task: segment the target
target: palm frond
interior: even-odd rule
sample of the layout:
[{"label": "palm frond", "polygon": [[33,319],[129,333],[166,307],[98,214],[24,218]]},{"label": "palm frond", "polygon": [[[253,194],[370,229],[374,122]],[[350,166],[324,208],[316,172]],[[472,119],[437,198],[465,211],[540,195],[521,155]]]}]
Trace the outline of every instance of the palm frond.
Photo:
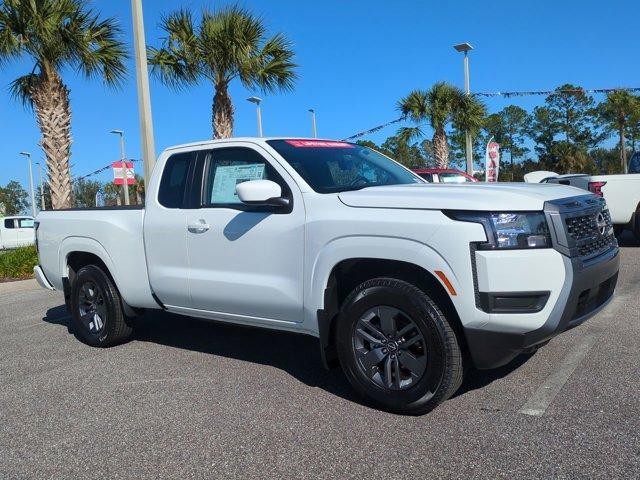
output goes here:
[{"label": "palm frond", "polygon": [[405,143],[408,144],[424,136],[424,133],[419,125],[415,127],[403,127],[398,130],[397,135],[400,140]]},{"label": "palm frond", "polygon": [[40,79],[40,78],[36,73],[31,73],[20,77],[11,82],[9,86],[9,90],[11,97],[20,102],[26,107],[33,107],[33,102],[31,94],[33,90],[33,88]]},{"label": "palm frond", "polygon": [[486,117],[486,107],[483,102],[470,95],[463,94],[456,98],[452,118],[454,126],[461,131],[468,131],[474,134],[482,127]]},{"label": "palm frond", "polygon": [[148,59],[153,74],[157,75],[163,83],[175,89],[180,89],[195,84],[203,73],[199,38],[196,33],[191,13],[185,10],[179,10],[161,19],[162,28],[166,34],[161,48],[148,47]]},{"label": "palm frond", "polygon": [[109,85],[116,85],[123,79],[125,71],[124,61],[127,57],[125,45],[119,39],[121,31],[116,20],[112,18],[101,20],[99,14],[88,8],[85,0],[6,0],[0,4],[0,62],[15,57],[27,55],[32,59],[36,70],[46,78],[59,76],[60,70],[66,66],[74,68],[89,77],[99,77]]},{"label": "palm frond", "polygon": [[431,125],[434,130],[444,130],[445,126],[452,118],[456,107],[465,96],[464,92],[459,88],[444,82],[436,82],[428,92],[428,100],[430,107],[430,119]]},{"label": "palm frond", "polygon": [[398,102],[397,107],[403,114],[415,122],[421,122],[428,118],[430,114],[430,107],[428,99],[428,92],[421,90],[414,90]]},{"label": "palm frond", "polygon": [[266,92],[272,92],[278,90],[292,90],[298,77],[295,71],[298,65],[293,62],[293,45],[281,34],[277,34],[266,41],[258,55],[247,58],[240,68],[239,76],[244,85],[249,88],[257,88]]},{"label": "palm frond", "polygon": [[12,59],[19,58],[22,52],[22,44],[20,32],[23,30],[20,19],[16,17],[16,11],[10,8],[12,2],[8,1],[0,6],[0,66]]},{"label": "palm frond", "polygon": [[115,19],[109,18],[102,20],[90,13],[85,16],[78,18],[78,23],[75,27],[78,31],[71,48],[77,63],[77,68],[88,78],[100,78],[109,86],[119,86],[125,78],[126,70],[124,62],[129,56],[125,45],[118,38],[123,33]]}]

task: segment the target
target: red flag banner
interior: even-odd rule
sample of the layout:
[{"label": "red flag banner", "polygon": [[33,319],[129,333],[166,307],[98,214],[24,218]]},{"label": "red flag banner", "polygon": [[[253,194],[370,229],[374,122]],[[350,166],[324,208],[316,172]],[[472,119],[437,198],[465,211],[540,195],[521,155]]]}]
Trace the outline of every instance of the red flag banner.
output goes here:
[{"label": "red flag banner", "polygon": [[489,141],[486,148],[485,162],[486,166],[486,175],[485,182],[498,182],[499,164],[500,157],[499,150],[499,144],[493,141]]},{"label": "red flag banner", "polygon": [[[123,184],[123,161],[117,161],[112,164],[112,166],[114,177],[114,184],[119,185]],[[127,184],[131,185],[135,184],[135,180],[134,167],[133,162],[126,162],[126,168]]]}]

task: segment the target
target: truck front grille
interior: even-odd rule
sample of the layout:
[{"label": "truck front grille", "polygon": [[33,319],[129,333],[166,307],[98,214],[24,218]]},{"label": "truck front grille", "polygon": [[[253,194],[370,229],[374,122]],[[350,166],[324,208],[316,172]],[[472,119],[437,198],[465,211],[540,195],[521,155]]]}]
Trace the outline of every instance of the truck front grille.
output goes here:
[{"label": "truck front grille", "polygon": [[[568,234],[577,241],[593,236],[594,232],[598,232],[597,217],[597,212],[571,218],[567,218],[565,221]],[[612,225],[609,210],[600,210],[607,225],[607,229],[611,228]]]},{"label": "truck front grille", "polygon": [[586,195],[548,202],[545,206],[549,222],[553,227],[554,247],[562,253],[570,257],[578,257],[583,261],[587,262],[613,248],[617,247],[617,241],[613,232],[613,227],[609,210],[604,199],[593,195]]},{"label": "truck front grille", "polygon": [[613,246],[617,245],[609,210],[603,201],[595,208],[589,208],[587,212],[580,212],[564,217],[565,228],[568,239],[572,240],[576,252],[579,257],[589,258],[594,257],[607,250]]}]

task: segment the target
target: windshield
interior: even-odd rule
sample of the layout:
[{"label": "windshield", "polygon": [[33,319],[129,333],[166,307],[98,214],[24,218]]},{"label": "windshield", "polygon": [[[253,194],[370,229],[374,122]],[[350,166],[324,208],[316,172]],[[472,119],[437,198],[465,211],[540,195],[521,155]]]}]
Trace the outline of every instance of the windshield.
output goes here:
[{"label": "windshield", "polygon": [[450,172],[440,172],[439,175],[440,182],[445,183],[462,183],[471,182],[471,180],[465,176],[458,173]]},{"label": "windshield", "polygon": [[383,155],[368,148],[355,144],[333,141],[305,140],[271,140],[266,142],[279,153],[317,193],[334,193],[374,186],[425,183],[421,179]]}]

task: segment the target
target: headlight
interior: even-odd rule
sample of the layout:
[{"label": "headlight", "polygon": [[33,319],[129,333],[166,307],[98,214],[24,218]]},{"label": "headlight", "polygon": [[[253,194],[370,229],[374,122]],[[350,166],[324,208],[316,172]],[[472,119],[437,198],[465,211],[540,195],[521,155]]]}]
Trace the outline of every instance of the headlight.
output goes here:
[{"label": "headlight", "polygon": [[455,220],[479,223],[483,225],[488,241],[477,246],[481,249],[512,249],[535,248],[551,248],[551,240],[545,215],[541,212],[505,212],[501,213],[487,212],[453,211],[446,211],[446,215]]}]

